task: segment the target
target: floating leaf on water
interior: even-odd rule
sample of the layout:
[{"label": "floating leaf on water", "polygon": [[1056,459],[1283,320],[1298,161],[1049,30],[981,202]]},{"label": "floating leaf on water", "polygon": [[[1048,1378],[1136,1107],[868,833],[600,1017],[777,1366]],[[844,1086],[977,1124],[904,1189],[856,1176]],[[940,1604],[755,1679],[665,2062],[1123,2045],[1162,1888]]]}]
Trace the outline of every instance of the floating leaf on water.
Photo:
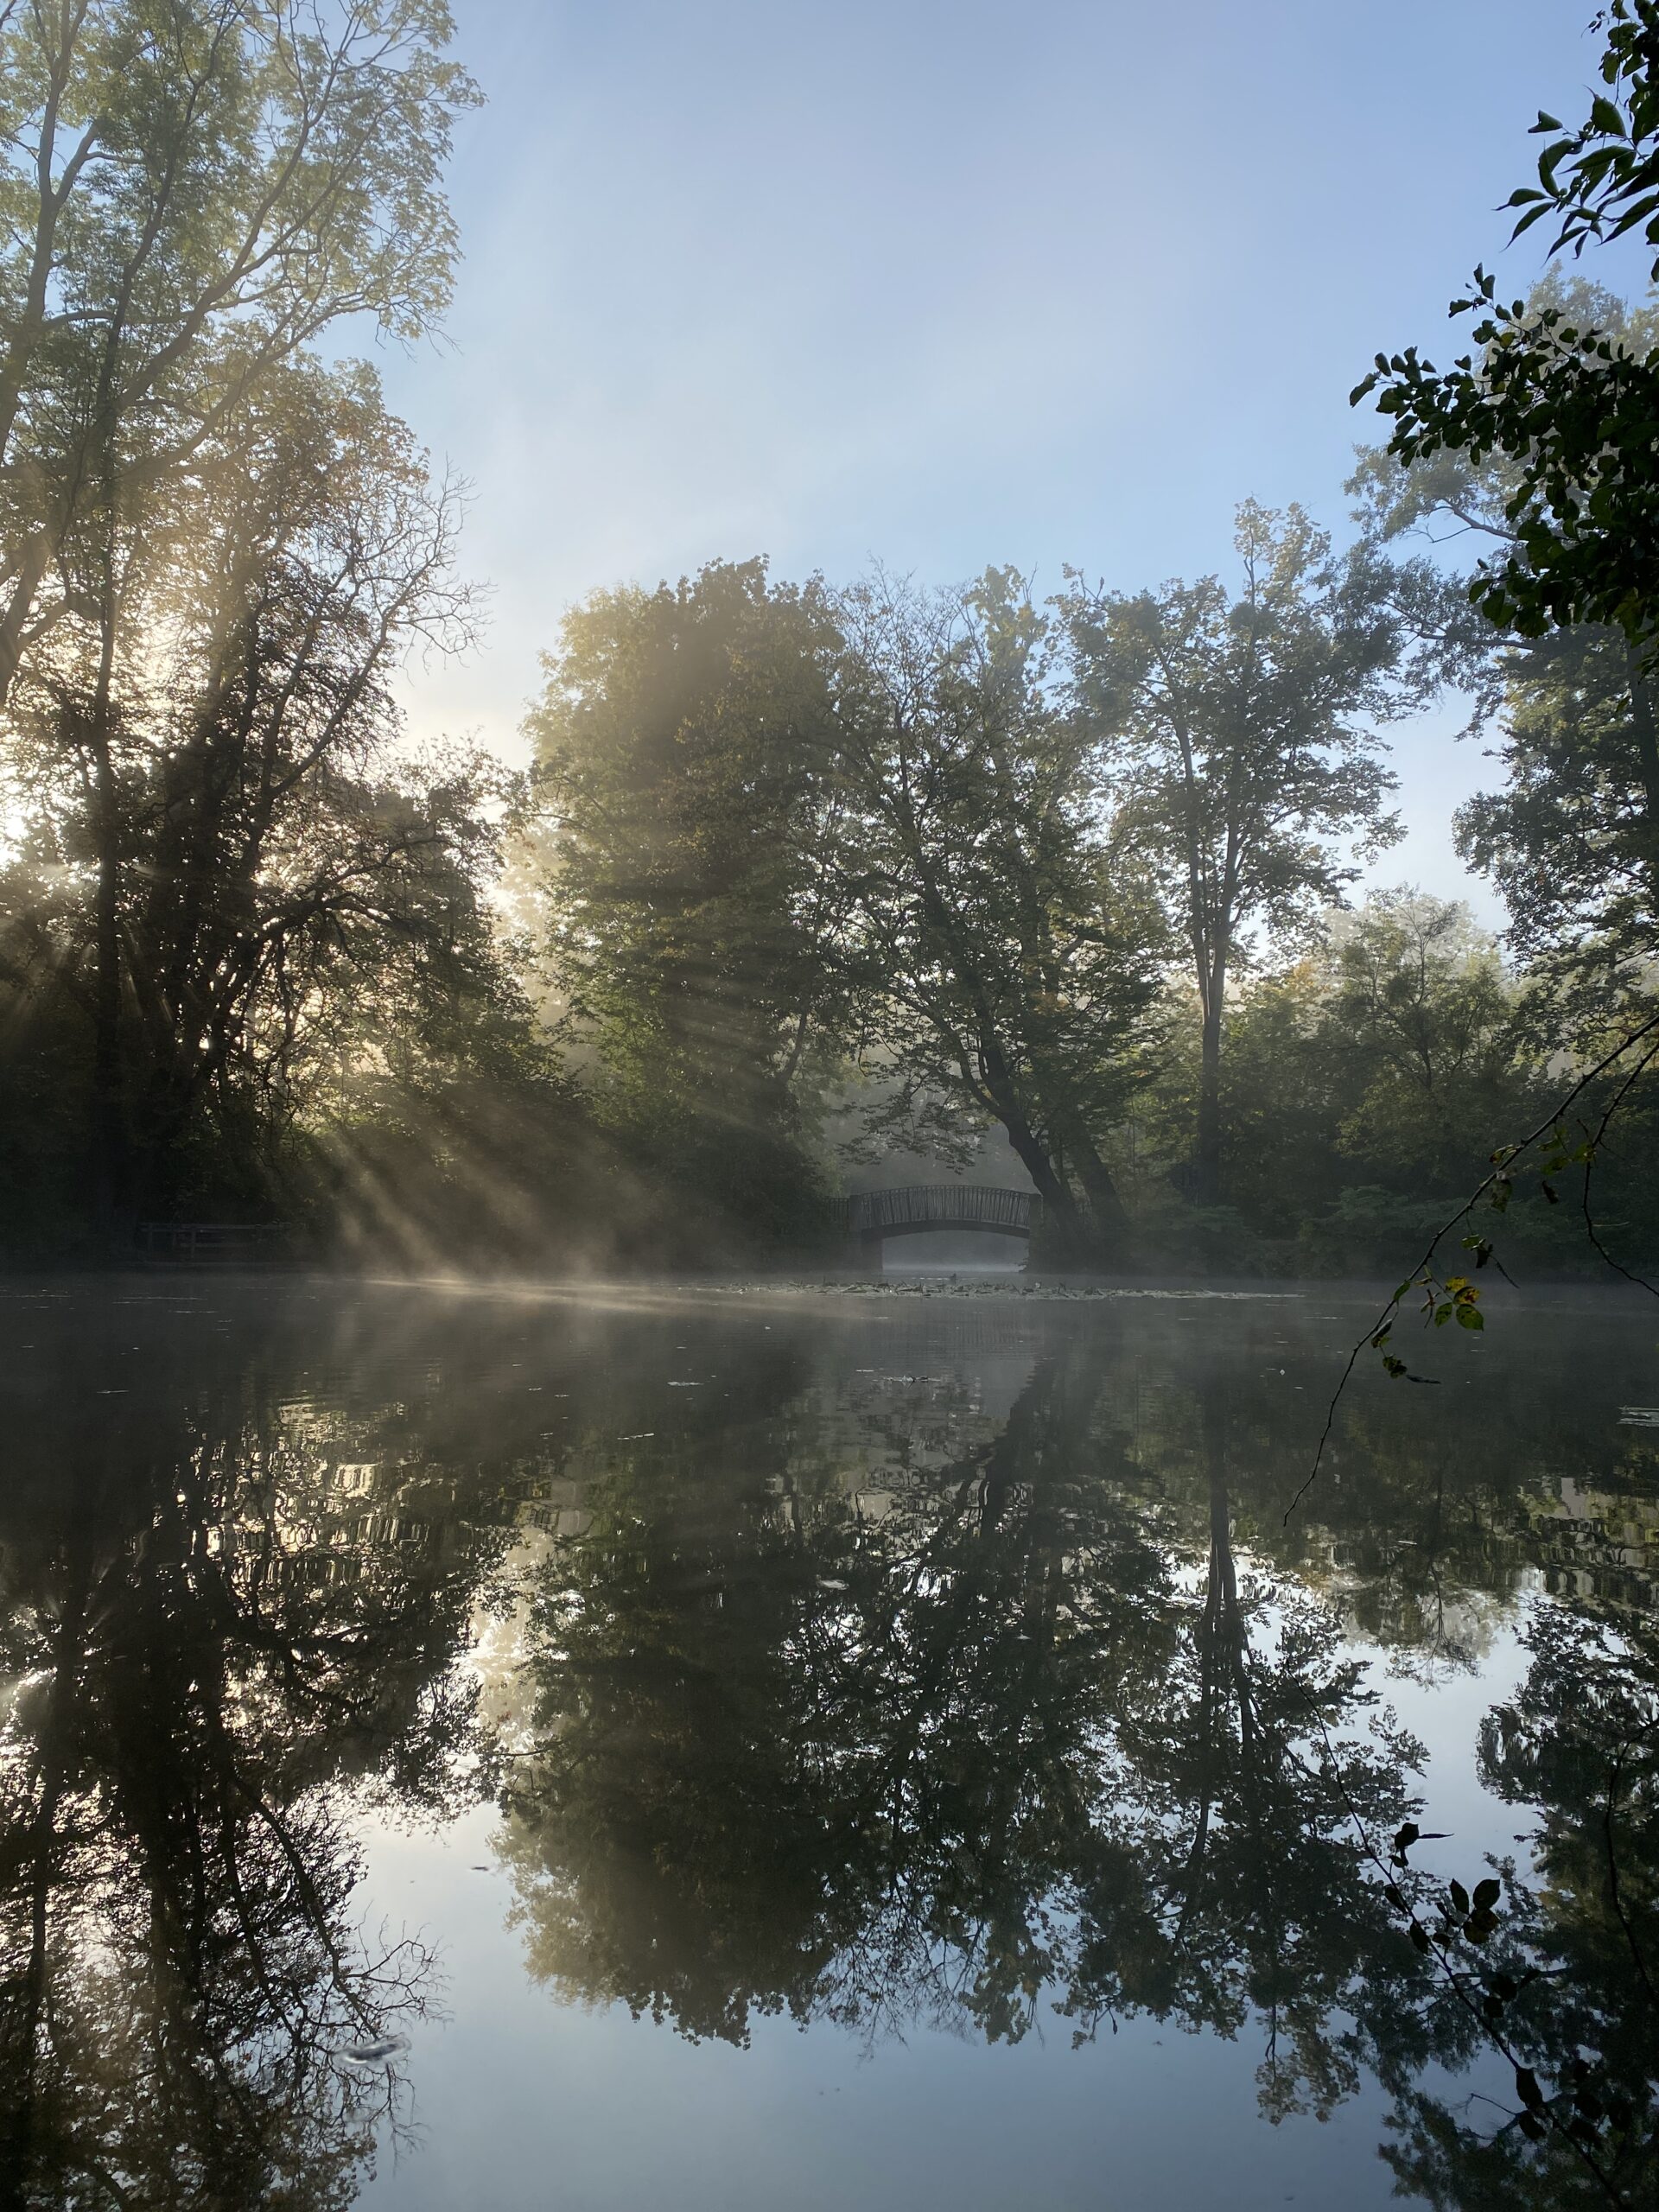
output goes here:
[{"label": "floating leaf on water", "polygon": [[410,2048],[408,2036],[394,2033],[340,2047],[337,2055],[352,2064],[365,2066],[380,2066]]}]

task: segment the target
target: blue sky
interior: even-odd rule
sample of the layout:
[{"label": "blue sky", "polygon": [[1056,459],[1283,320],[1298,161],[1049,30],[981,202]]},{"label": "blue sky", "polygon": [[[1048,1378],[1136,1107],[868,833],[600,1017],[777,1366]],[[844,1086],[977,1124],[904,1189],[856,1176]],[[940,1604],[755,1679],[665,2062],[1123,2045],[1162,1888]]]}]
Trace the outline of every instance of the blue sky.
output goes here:
[{"label": "blue sky", "polygon": [[[1540,264],[1529,245],[1505,256],[1497,205],[1529,171],[1536,108],[1576,116],[1595,65],[1581,0],[1193,0],[1181,8],[1078,0],[891,0],[826,7],[791,0],[588,0],[582,5],[458,0],[457,47],[489,100],[461,130],[450,184],[466,252],[446,346],[383,359],[390,397],[434,450],[473,480],[466,565],[493,591],[486,645],[461,665],[413,672],[408,696],[416,730],[474,734],[508,750],[563,609],[600,584],[679,575],[709,558],[769,554],[776,574],[850,575],[874,558],[943,583],[1009,560],[1056,587],[1068,562],[1124,588],[1227,566],[1234,503],[1298,499],[1340,531],[1353,445],[1376,419],[1350,413],[1345,397],[1379,346],[1446,346],[1445,303],[1482,257],[1522,291]],[[1380,874],[1464,892],[1447,817],[1484,771],[1476,748],[1449,745],[1450,713],[1396,738],[1411,838]]]}]

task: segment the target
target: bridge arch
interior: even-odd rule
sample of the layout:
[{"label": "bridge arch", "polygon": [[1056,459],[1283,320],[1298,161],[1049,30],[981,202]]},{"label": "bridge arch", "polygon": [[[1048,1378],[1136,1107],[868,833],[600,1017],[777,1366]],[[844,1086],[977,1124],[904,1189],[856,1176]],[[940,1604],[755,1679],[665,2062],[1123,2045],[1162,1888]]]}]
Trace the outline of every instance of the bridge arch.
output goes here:
[{"label": "bridge arch", "polygon": [[855,1193],[847,1200],[847,1233],[868,1249],[888,1239],[941,1230],[976,1231],[1028,1240],[1040,1216],[1040,1200],[1031,1192],[1001,1187],[953,1184],[906,1186]]}]

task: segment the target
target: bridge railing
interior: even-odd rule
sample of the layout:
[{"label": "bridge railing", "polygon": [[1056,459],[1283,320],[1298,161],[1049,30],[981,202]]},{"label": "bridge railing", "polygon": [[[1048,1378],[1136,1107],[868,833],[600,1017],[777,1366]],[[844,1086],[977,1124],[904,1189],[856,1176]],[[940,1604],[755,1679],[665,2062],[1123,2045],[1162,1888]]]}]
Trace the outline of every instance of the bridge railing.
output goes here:
[{"label": "bridge railing", "polygon": [[912,1230],[931,1224],[956,1229],[982,1227],[1029,1233],[1033,1224],[1034,1193],[1013,1189],[964,1185],[907,1186],[855,1193],[847,1200],[847,1229],[850,1235],[873,1236],[887,1230]]}]

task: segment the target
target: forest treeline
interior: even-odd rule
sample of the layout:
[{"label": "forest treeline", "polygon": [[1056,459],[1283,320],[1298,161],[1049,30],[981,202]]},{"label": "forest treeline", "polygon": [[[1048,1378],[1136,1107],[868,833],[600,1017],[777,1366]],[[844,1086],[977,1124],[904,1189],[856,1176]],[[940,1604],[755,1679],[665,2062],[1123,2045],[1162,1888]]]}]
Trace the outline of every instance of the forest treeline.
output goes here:
[{"label": "forest treeline", "polygon": [[[0,22],[0,673],[5,794],[0,824],[0,1249],[13,1260],[120,1255],[143,1222],[281,1222],[303,1250],[423,1266],[654,1262],[834,1252],[845,1181],[899,1154],[1039,1192],[1048,1264],[1338,1270],[1391,1266],[1648,1005],[1659,811],[1647,578],[1594,571],[1651,472],[1651,438],[1614,484],[1581,438],[1548,473],[1537,412],[1512,436],[1502,416],[1530,342],[1648,404],[1656,322],[1577,275],[1487,315],[1478,357],[1440,381],[1413,355],[1378,360],[1393,444],[1361,454],[1344,546],[1300,510],[1240,506],[1229,573],[1124,591],[1073,571],[1042,600],[1008,567],[945,591],[878,570],[850,582],[774,577],[763,559],[715,560],[680,582],[601,589],[550,627],[524,771],[474,747],[410,743],[396,687],[411,656],[467,652],[477,615],[456,547],[462,500],[348,349],[364,332],[415,340],[439,326],[459,251],[442,179],[454,122],[476,101],[437,0],[367,0],[336,15],[276,0],[74,0]],[[1510,921],[1502,947],[1456,904],[1356,887],[1399,836],[1389,727],[1430,709],[1484,734],[1494,785],[1458,817],[1459,849],[1500,891]],[[1651,1087],[1628,1061],[1580,1100],[1599,1236],[1630,1262],[1659,1248]],[[1504,1236],[1535,1266],[1587,1263],[1579,1185],[1518,1189]],[[1549,174],[1566,223],[1623,187],[1588,140]],[[1497,550],[1471,584],[1412,542],[1446,518]],[[1563,437],[1596,397],[1555,384]]]}]

